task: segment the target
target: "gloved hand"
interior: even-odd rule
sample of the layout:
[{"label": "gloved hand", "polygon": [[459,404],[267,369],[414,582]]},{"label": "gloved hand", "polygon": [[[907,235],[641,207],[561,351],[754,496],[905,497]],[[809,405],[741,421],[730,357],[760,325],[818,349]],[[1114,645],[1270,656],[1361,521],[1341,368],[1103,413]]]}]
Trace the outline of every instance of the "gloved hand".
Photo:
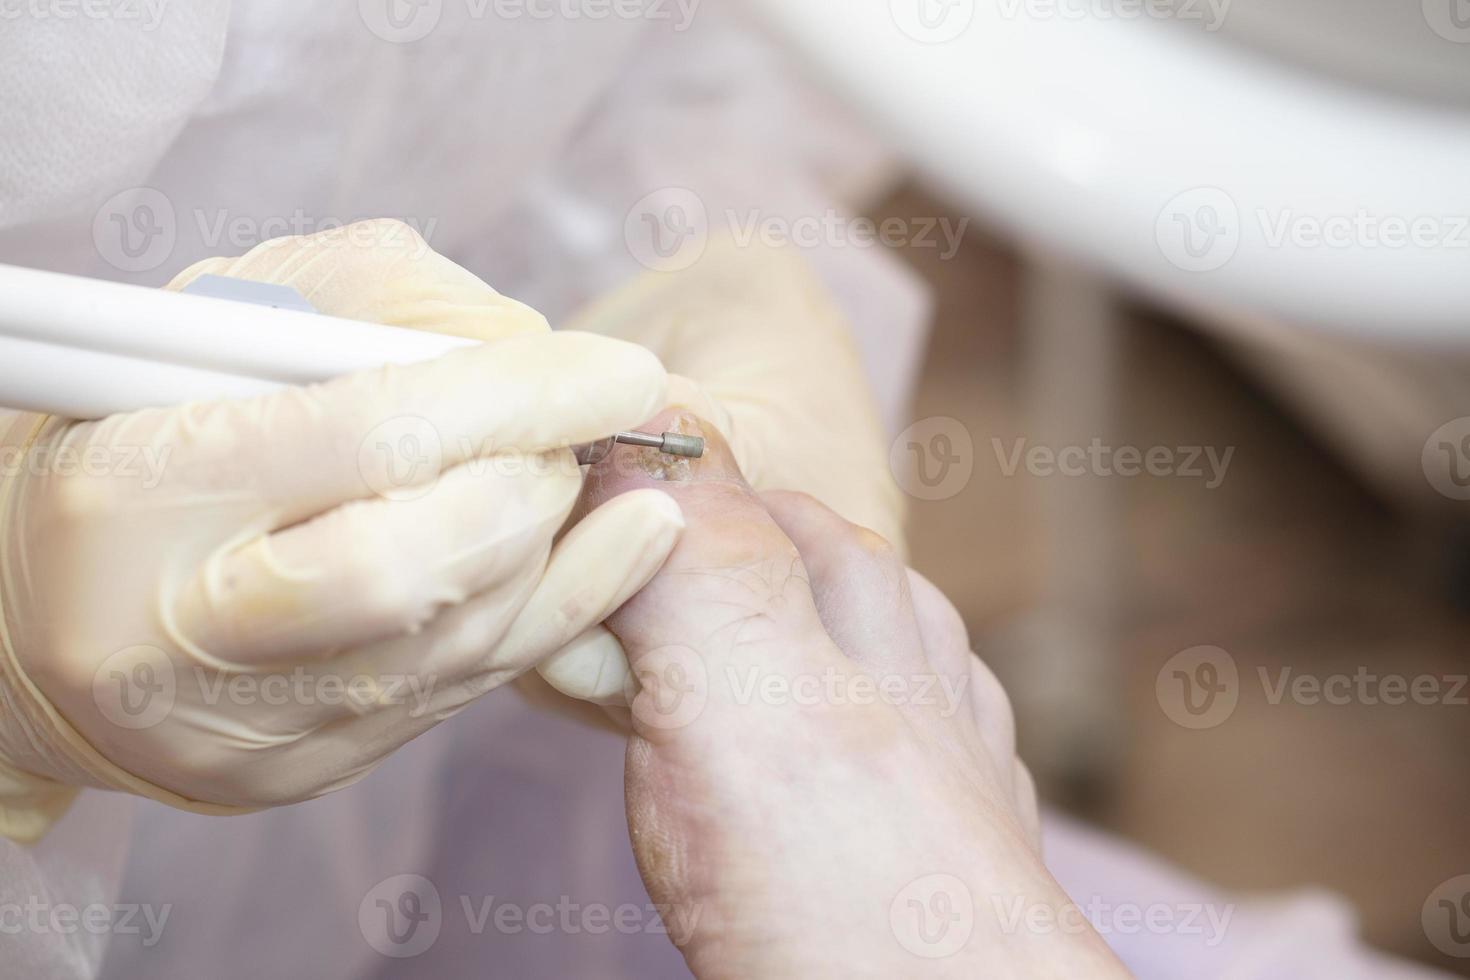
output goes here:
[{"label": "gloved hand", "polygon": [[[850,521],[876,531],[903,554],[904,497],[892,477],[882,425],[848,324],[821,282],[796,249],[764,246],[757,240],[744,247],[727,238],[713,240],[703,257],[686,271],[648,274],[578,314],[567,327],[636,342],[657,354],[670,372],[670,405],[688,408],[721,431],[748,481],[756,491],[793,490],[808,493]],[[620,646],[599,628],[539,667],[540,675],[564,694],[607,705],[624,705],[633,687]]]},{"label": "gloved hand", "polygon": [[124,790],[197,812],[223,814],[304,800],[352,784],[398,747],[597,624],[656,573],[684,525],[676,505],[658,492],[626,498],[594,513],[552,546],[581,489],[582,473],[565,447],[643,423],[666,401],[666,376],[654,356],[631,344],[587,334],[551,334],[543,320],[434,253],[402,225],[381,222],[380,237],[355,229],[269,243],[239,261],[210,261],[182,275],[175,287],[206,271],[293,284],[323,312],[481,337],[492,342],[426,364],[368,372],[254,400],[145,411],[90,423],[21,415],[0,443],[0,822],[0,833],[25,842],[39,837],[82,785]]}]

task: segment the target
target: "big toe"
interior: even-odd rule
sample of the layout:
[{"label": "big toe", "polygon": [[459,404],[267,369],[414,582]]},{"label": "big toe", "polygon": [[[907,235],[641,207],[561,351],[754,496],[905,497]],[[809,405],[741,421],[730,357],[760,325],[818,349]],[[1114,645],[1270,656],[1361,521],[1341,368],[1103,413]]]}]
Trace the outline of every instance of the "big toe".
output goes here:
[{"label": "big toe", "polygon": [[[716,430],[687,412],[666,412],[644,426],[645,431],[700,435],[707,441],[705,455],[699,460],[674,459],[650,449],[620,447],[590,471],[582,505],[592,508],[632,489],[656,488],[676,499],[688,525],[680,541],[656,579],[610,618],[607,625],[622,642],[644,703],[669,704],[688,700],[673,696],[697,687],[701,695],[727,701],[731,667],[770,665],[772,658],[790,658],[807,645],[791,642],[793,637],[825,638],[813,601],[808,577],[798,551],[742,477],[726,443]],[[645,714],[634,700],[635,718]]]}]

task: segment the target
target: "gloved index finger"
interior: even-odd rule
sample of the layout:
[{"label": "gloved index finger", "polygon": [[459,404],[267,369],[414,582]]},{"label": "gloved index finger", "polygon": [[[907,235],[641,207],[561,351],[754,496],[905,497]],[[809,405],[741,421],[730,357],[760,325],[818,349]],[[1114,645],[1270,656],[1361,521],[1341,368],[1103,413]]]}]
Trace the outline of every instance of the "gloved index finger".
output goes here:
[{"label": "gloved index finger", "polygon": [[299,521],[347,501],[374,496],[413,496],[446,469],[479,457],[542,453],[589,441],[638,425],[658,412],[665,398],[666,374],[656,357],[637,345],[589,334],[563,333],[515,337],[474,347],[423,364],[387,367],[245,401],[189,405],[163,414],[159,439],[175,448],[184,489],[197,492],[237,493],[247,486],[269,507],[276,527]]}]

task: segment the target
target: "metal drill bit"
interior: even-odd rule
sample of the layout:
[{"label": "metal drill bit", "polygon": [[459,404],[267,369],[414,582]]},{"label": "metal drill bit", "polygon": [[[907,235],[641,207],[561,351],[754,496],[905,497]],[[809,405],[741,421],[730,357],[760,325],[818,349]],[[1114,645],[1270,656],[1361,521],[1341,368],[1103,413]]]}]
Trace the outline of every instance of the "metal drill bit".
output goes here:
[{"label": "metal drill bit", "polygon": [[659,435],[637,432],[620,432],[608,438],[573,448],[578,464],[585,466],[601,462],[611,453],[617,444],[622,444],[655,449],[666,455],[694,459],[702,458],[705,450],[705,439],[668,431]]}]

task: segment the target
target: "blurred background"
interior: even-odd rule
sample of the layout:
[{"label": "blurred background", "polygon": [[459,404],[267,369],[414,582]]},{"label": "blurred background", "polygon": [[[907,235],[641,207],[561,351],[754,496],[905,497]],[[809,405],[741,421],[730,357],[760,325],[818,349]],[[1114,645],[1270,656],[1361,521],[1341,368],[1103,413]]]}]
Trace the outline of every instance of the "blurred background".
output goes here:
[{"label": "blurred background", "polygon": [[[1470,621],[1457,604],[1454,539],[1426,531],[1410,508],[1375,493],[1277,398],[1197,326],[1142,303],[1126,305],[1118,371],[1120,402],[1111,445],[1236,447],[1229,474],[1214,491],[1193,479],[1086,477],[1072,492],[1105,500],[1117,523],[1105,530],[1112,618],[1093,631],[1072,637],[1083,676],[1109,675],[1064,694],[1070,680],[1062,664],[1035,664],[1050,653],[1028,615],[1047,597],[1048,563],[1069,561],[1068,546],[1047,543],[1047,477],[1002,472],[991,440],[1004,439],[1005,453],[1030,432],[1020,261],[1003,240],[976,237],[952,264],[905,251],[937,292],[939,307],[915,416],[956,418],[975,434],[975,472],[968,485],[950,499],[911,503],[912,559],[962,610],[977,650],[1001,674],[1018,705],[1022,755],[1035,770],[1046,801],[1135,840],[1180,866],[1224,886],[1251,891],[1322,886],[1347,896],[1359,912],[1368,942],[1470,976],[1470,961],[1447,957],[1430,944],[1421,925],[1421,906],[1438,885],[1470,868],[1470,708],[1448,692],[1470,669]],[[1173,656],[1201,644],[1226,650],[1240,669],[1238,706],[1216,726],[1198,731],[1175,723],[1158,698],[1155,680]],[[1444,704],[1297,703],[1289,695],[1272,704],[1259,670],[1276,686],[1286,670],[1319,678],[1355,674],[1361,667],[1381,676],[1444,678]],[[884,204],[887,213],[931,213],[935,202],[910,188]],[[1075,709],[1093,721],[1079,730],[1064,713]],[[1055,745],[1059,738],[1079,737],[1068,750]]]},{"label": "blurred background", "polygon": [[1018,705],[1022,750],[1050,803],[1139,842],[1199,876],[1243,892],[1324,887],[1349,899],[1373,945],[1470,976],[1470,946],[1433,898],[1470,867],[1470,612],[1470,373],[1470,189],[1470,4],[1460,0],[1180,0],[1173,2],[903,0],[837,9],[837,0],[783,6],[755,4],[820,82],[886,135],[905,160],[854,195],[874,220],[965,229],[958,248],[894,248],[935,297],[934,329],[910,426],[894,444],[892,462],[911,499],[912,562],[951,596]]}]

